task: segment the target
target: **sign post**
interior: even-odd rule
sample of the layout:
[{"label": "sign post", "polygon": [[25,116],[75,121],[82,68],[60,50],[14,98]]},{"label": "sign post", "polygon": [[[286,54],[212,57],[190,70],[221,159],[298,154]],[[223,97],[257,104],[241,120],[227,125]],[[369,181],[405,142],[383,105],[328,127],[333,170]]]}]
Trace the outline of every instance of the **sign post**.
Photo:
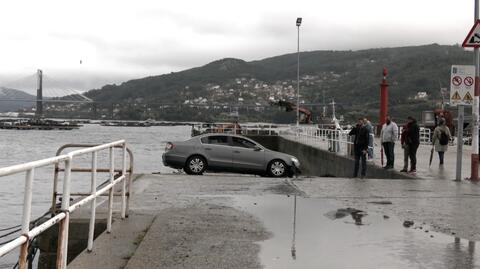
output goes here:
[{"label": "sign post", "polygon": [[464,47],[474,47],[474,64],[476,68],[475,76],[474,99],[472,110],[472,119],[473,123],[472,130],[472,143],[471,166],[471,180],[477,182],[479,181],[478,173],[479,157],[479,106],[480,84],[480,60],[479,56],[480,38],[480,31],[479,8],[479,0],[475,0],[474,11],[474,25],[471,29],[464,41],[462,45]]},{"label": "sign post", "polygon": [[451,70],[450,104],[453,106],[458,106],[457,136],[457,154],[456,181],[461,181],[462,177],[462,162],[463,140],[464,111],[464,106],[473,104],[474,102],[473,95],[474,97],[475,81],[475,66],[469,65],[452,65]]},{"label": "sign post", "polygon": [[457,140],[457,150],[456,171],[456,177],[455,181],[461,181],[462,177],[462,169],[463,139],[463,134],[464,114],[464,106],[462,105],[458,105],[458,117]]}]

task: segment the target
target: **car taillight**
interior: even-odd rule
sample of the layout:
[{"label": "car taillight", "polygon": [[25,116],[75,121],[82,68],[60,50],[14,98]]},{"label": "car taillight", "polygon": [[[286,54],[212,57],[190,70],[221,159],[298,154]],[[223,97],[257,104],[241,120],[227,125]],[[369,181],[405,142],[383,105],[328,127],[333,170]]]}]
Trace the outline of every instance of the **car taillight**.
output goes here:
[{"label": "car taillight", "polygon": [[169,142],[166,144],[165,151],[167,151],[171,150],[175,147],[173,143]]}]

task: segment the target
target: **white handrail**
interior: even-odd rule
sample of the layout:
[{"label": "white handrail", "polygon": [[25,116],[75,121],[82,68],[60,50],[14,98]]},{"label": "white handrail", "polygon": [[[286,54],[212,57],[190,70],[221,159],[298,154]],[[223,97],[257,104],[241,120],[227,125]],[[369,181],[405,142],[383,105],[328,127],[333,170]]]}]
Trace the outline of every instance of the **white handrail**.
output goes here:
[{"label": "white handrail", "polygon": [[[68,233],[70,214],[83,205],[90,203],[92,204],[90,218],[88,245],[88,250],[92,251],[93,245],[93,232],[95,220],[95,212],[96,198],[104,193],[109,192],[108,201],[109,208],[108,213],[107,232],[111,231],[113,207],[113,189],[116,184],[122,182],[121,201],[121,216],[125,219],[129,195],[126,199],[126,155],[127,149],[125,140],[121,140],[109,143],[77,150],[59,156],[12,166],[3,168],[0,168],[0,177],[26,172],[22,223],[21,226],[21,235],[10,242],[0,247],[0,258],[20,246],[19,265],[19,269],[25,269],[27,265],[27,257],[29,244],[29,240],[40,234],[59,222],[59,239],[58,243],[56,267],[62,269],[66,268],[68,245]],[[30,225],[34,172],[35,168],[56,164],[64,161],[64,176],[62,204],[60,212],[56,214],[40,225],[30,230]],[[91,194],[83,198],[71,206],[70,201],[72,163],[76,156],[84,155],[92,153],[92,167]],[[96,190],[97,156],[98,151],[109,149],[110,155],[109,184],[103,186],[100,190]],[[115,178],[114,171],[114,147],[122,147],[122,173],[120,177]]]},{"label": "white handrail", "polygon": [[58,156],[40,160],[17,165],[10,166],[8,167],[0,168],[0,177],[6,176],[18,173],[27,171],[27,170],[41,167],[61,162],[69,158],[69,156],[67,155],[61,155],[63,156]]},{"label": "white handrail", "polygon": [[[350,147],[353,143],[350,138],[348,130],[332,129],[327,129],[319,128],[315,126],[303,126],[299,127],[292,127],[288,129],[281,131],[280,134],[285,137],[308,144],[315,145],[327,142],[329,151],[344,155],[350,155]],[[373,149],[373,145],[371,148]]]}]

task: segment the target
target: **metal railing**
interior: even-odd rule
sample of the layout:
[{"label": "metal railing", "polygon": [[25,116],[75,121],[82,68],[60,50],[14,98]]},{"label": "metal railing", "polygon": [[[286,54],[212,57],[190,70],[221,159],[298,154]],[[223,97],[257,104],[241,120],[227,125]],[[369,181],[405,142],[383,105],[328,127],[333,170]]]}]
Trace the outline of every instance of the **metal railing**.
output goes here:
[{"label": "metal railing", "polygon": [[[349,135],[348,136],[349,130],[331,129],[322,129],[314,127],[305,127],[293,127],[281,131],[280,135],[290,139],[305,143],[305,144],[322,145],[327,144],[328,150],[335,153],[346,156],[352,154],[353,141]],[[372,149],[373,152],[373,146]]]},{"label": "metal railing", "polygon": [[432,141],[431,132],[430,128],[420,127],[420,144],[426,145],[430,145]]},{"label": "metal railing", "polygon": [[209,124],[196,124],[192,126],[192,136],[208,133],[225,133],[230,134],[253,135],[278,135],[282,131],[288,129],[288,125],[284,125],[262,124],[244,124],[237,126],[235,124],[217,123],[213,123]]},{"label": "metal railing", "polygon": [[[26,172],[25,181],[21,233],[17,238],[0,247],[0,258],[20,246],[18,264],[20,269],[25,269],[27,265],[27,256],[30,239],[34,238],[59,222],[56,268],[65,269],[67,264],[68,238],[68,233],[70,218],[70,214],[82,206],[91,202],[90,226],[87,250],[91,251],[93,247],[93,239],[95,219],[96,200],[98,196],[108,192],[107,232],[111,232],[113,205],[114,187],[121,182],[121,218],[124,219],[127,215],[127,207],[130,196],[126,191],[128,178],[128,187],[130,187],[131,176],[133,169],[133,156],[127,148],[125,140],[121,140],[114,142],[80,149],[54,157],[8,167],[0,168],[0,177]],[[34,173],[36,168],[44,167],[50,165],[55,165],[54,190],[51,217],[40,225],[30,229]],[[91,171],[91,192],[87,194],[76,194],[84,197],[70,204],[71,190],[71,172],[88,172]],[[97,156],[98,152],[109,149],[109,179],[107,184],[97,189],[97,172],[103,172],[107,169],[97,169]],[[72,163],[75,157],[91,154],[91,169],[72,168]],[[57,191],[58,185],[58,175],[59,171],[64,171],[63,190],[60,210],[56,210],[55,200],[58,195]],[[117,146],[122,149],[122,170],[115,170],[114,159],[114,150]],[[130,173],[127,178],[127,151],[130,155]],[[66,147],[84,147],[88,145],[68,145],[59,149],[58,154]],[[64,169],[59,168],[60,163],[64,163]],[[116,171],[121,173],[115,178]]]},{"label": "metal railing", "polygon": [[[419,135],[420,144],[425,145],[431,145],[432,141],[432,133],[431,129],[424,127],[420,127],[419,130]],[[400,125],[398,128],[398,135],[397,139],[400,140],[403,129],[402,125],[401,127]]]}]

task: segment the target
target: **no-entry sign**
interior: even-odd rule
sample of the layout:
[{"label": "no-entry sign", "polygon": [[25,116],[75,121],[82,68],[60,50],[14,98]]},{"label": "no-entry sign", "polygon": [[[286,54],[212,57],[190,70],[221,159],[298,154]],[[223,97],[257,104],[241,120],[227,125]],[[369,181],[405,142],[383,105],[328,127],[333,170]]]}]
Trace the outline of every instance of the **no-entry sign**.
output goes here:
[{"label": "no-entry sign", "polygon": [[454,106],[459,105],[472,105],[473,101],[474,92],[475,86],[475,66],[471,65],[452,65],[451,70],[451,75],[450,100],[450,104]]}]

